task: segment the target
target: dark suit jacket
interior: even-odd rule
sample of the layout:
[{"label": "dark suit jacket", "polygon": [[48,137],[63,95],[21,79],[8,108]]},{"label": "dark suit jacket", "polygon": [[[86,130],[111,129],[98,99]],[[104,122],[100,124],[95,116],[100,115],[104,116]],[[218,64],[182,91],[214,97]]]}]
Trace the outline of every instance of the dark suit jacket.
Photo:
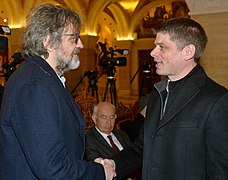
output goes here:
[{"label": "dark suit jacket", "polygon": [[63,87],[63,85],[54,71],[47,62],[39,57],[31,57],[24,61],[21,65],[12,75],[7,84],[3,97],[0,118],[0,180],[19,180],[46,179],[51,180],[62,179],[66,180],[81,179],[104,179],[104,171],[101,165],[91,162],[89,163],[83,160],[84,150],[84,132],[85,122],[81,113],[68,90]]},{"label": "dark suit jacket", "polygon": [[[92,161],[98,157],[107,158],[113,157],[112,156],[116,153],[108,143],[96,129],[97,128],[93,127],[86,133],[86,149],[85,158],[86,160],[90,160]],[[124,148],[128,147],[131,143],[130,139],[129,138],[125,132],[121,130],[113,130],[114,135],[115,135],[123,147]]]},{"label": "dark suit jacket", "polygon": [[142,170],[143,176],[143,180],[227,180],[228,178],[228,90],[211,80],[205,73],[201,66],[197,71],[189,77],[162,119],[160,121],[161,107],[162,109],[161,91],[164,90],[166,82],[162,81],[155,85],[156,88],[152,91],[147,108],[148,112],[144,125],[144,131],[140,131],[140,136],[136,141],[133,147],[127,151],[123,151],[114,158],[117,169],[117,174],[121,175],[126,173],[133,168],[138,167],[143,159],[143,166]]}]

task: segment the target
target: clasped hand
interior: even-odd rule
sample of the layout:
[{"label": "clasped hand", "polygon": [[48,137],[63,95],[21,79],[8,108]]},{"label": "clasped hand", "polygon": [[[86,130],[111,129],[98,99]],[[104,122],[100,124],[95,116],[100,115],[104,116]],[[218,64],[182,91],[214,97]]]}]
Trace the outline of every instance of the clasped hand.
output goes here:
[{"label": "clasped hand", "polygon": [[116,176],[115,167],[115,163],[114,161],[110,159],[96,158],[94,161],[97,163],[99,163],[103,165],[105,172],[106,180],[112,180],[114,176],[115,177]]}]

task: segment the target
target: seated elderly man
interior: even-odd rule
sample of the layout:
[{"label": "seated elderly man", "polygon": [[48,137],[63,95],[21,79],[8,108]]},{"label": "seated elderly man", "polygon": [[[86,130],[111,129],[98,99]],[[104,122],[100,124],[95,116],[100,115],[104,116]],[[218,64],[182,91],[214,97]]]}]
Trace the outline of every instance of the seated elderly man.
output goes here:
[{"label": "seated elderly man", "polygon": [[[115,107],[111,103],[107,102],[99,102],[94,108],[92,119],[95,125],[94,127],[89,130],[86,134],[86,142],[85,155],[85,159],[91,161],[99,157],[105,158],[109,158],[120,151],[129,146],[130,146],[131,142],[129,137],[126,133],[126,132],[118,129],[114,129],[116,117],[117,117]],[[126,179],[130,180],[131,179],[135,179],[140,180],[141,178],[141,173],[139,170],[135,170],[137,171],[134,171],[126,177],[121,180]],[[119,179],[118,176],[117,179]]]},{"label": "seated elderly man", "polygon": [[130,145],[131,142],[128,136],[124,131],[120,130],[114,129],[116,116],[117,118],[115,107],[111,103],[107,102],[101,102],[94,107],[94,111],[92,117],[95,126],[87,132],[86,137],[86,148],[85,159],[88,160],[92,160],[92,161],[98,157],[109,158],[118,152]]}]

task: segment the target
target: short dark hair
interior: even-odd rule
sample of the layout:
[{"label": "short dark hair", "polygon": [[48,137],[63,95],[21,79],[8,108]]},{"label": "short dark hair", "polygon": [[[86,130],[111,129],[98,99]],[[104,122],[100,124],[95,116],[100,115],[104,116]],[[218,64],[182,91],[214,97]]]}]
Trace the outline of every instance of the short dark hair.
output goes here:
[{"label": "short dark hair", "polygon": [[64,7],[59,5],[47,4],[42,4],[32,9],[30,13],[27,17],[27,25],[25,30],[24,39],[23,49],[22,51],[24,56],[39,56],[43,55],[45,58],[49,56],[47,49],[44,47],[43,42],[47,36],[50,36],[50,45],[57,48],[60,44],[60,40],[65,29],[71,25],[77,31],[79,31],[81,27],[81,20],[78,14],[74,11],[68,7]]},{"label": "short dark hair", "polygon": [[197,22],[189,18],[178,18],[174,19],[170,19],[164,22],[153,28],[155,34],[160,33],[168,33],[170,36],[170,40],[174,42],[176,45],[178,49],[182,49],[187,46],[187,45],[192,44],[194,45],[196,49],[194,58],[195,62],[199,62],[200,58],[205,50],[208,39],[205,31],[203,27]]}]

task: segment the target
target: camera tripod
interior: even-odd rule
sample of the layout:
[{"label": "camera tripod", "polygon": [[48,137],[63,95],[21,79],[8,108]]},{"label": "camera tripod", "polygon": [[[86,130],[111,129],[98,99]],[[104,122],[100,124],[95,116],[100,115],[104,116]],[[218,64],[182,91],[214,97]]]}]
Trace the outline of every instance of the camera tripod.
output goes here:
[{"label": "camera tripod", "polygon": [[87,93],[89,93],[91,89],[92,92],[92,96],[95,97],[96,97],[97,104],[99,102],[98,89],[98,87],[96,83],[97,83],[97,79],[89,79],[89,83],[87,91]]},{"label": "camera tripod", "polygon": [[92,95],[92,96],[96,98],[97,104],[99,101],[98,90],[97,81],[98,77],[97,79],[97,72],[93,70],[88,70],[90,71],[86,71],[83,76],[79,81],[71,92],[72,95],[74,92],[81,83],[86,76],[87,76],[89,80],[88,82],[88,86],[87,93],[89,93],[91,89]]},{"label": "camera tripod", "polygon": [[117,102],[118,104],[117,97],[116,85],[115,83],[116,79],[114,77],[115,69],[116,68],[112,67],[108,69],[106,73],[107,73],[107,81],[104,95],[103,100],[104,101],[105,101],[108,93],[108,89],[110,93],[110,95],[111,103],[114,104],[115,107],[117,107]]},{"label": "camera tripod", "polygon": [[108,89],[109,89],[111,101],[112,105],[113,103],[116,108],[117,106],[117,95],[115,82],[115,78],[113,77],[108,77],[107,81],[104,95],[103,100],[104,101],[106,100],[107,92],[108,94]]},{"label": "camera tripod", "polygon": [[141,86],[139,92],[139,99],[142,96],[143,92],[143,88],[145,88],[146,93],[150,93],[153,87],[151,73],[151,69],[152,65],[149,61],[149,63],[145,63],[140,66],[132,78],[130,82],[131,83],[132,83],[138,73],[141,71],[141,73],[143,73],[142,81]]}]

